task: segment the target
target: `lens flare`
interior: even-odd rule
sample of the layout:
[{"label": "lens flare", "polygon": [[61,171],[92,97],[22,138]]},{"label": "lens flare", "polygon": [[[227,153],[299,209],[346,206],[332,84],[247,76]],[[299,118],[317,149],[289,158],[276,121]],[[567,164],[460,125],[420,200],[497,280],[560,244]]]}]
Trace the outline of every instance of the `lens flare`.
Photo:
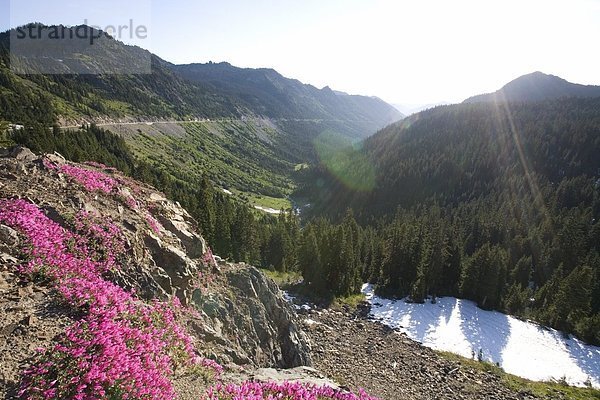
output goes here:
[{"label": "lens flare", "polygon": [[348,188],[353,190],[362,192],[371,191],[375,186],[376,178],[375,169],[369,159],[361,150],[362,143],[354,143],[345,137],[331,130],[325,130],[313,140],[313,144],[320,161],[322,165],[326,167],[329,172]]}]

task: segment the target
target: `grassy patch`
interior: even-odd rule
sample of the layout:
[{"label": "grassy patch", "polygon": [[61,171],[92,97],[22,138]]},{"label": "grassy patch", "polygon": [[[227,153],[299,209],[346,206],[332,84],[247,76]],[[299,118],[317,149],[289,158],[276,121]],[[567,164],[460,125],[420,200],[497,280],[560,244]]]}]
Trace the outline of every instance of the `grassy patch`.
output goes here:
[{"label": "grassy patch", "polygon": [[107,127],[125,138],[137,156],[146,161],[161,165],[170,173],[188,181],[197,181],[203,174],[207,174],[214,183],[233,192],[240,191],[240,197],[247,196],[251,204],[278,209],[292,207],[286,197],[296,188],[291,178],[295,164],[286,160],[286,155],[280,153],[280,146],[273,141],[280,137],[280,133],[270,128],[259,125],[251,121],[215,121],[213,122],[193,122],[178,124],[157,123],[150,126],[145,124],[115,126]]},{"label": "grassy patch", "polygon": [[292,285],[302,279],[301,274],[296,271],[283,272],[266,269],[260,269],[263,273],[274,281],[280,287],[286,287]]},{"label": "grassy patch", "polygon": [[248,201],[250,204],[259,206],[267,208],[271,208],[275,210],[280,210],[282,209],[287,210],[292,208],[292,205],[289,199],[285,198],[275,197],[270,196],[233,190],[231,191],[235,193],[241,198]]},{"label": "grassy patch", "polygon": [[492,363],[475,361],[449,352],[437,351],[442,357],[459,363],[463,366],[493,374],[499,377],[506,387],[518,392],[520,391],[530,393],[538,397],[546,399],[590,400],[596,399],[600,400],[600,390],[589,388],[582,388],[569,386],[565,384],[557,382],[535,382],[507,373],[499,367]]},{"label": "grassy patch", "polygon": [[336,307],[348,306],[354,308],[358,306],[361,302],[365,301],[365,295],[361,293],[356,294],[344,297],[337,297],[333,299],[331,306]]}]

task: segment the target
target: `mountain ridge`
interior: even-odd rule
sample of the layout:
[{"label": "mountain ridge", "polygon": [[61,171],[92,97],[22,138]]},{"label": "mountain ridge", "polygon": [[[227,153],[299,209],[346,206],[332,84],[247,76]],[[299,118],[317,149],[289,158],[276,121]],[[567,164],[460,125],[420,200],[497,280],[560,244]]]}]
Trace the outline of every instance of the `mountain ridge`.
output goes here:
[{"label": "mountain ridge", "polygon": [[[251,69],[234,67],[227,63],[206,64],[206,68],[215,70],[209,79],[190,79],[189,74],[184,73],[189,66],[177,66],[140,47],[126,45],[102,32],[82,25],[74,27],[61,27],[69,32],[82,28],[90,29],[91,34],[98,38],[92,47],[84,39],[55,42],[43,38],[41,42],[26,43],[36,55],[44,55],[37,59],[24,57],[9,53],[12,30],[0,33],[0,88],[0,118],[18,124],[43,121],[48,125],[58,122],[74,125],[82,122],[180,120],[189,120],[220,117],[240,119],[244,117],[295,118],[333,121],[335,129],[350,137],[362,138],[403,117],[399,112],[382,100],[365,96],[338,96],[329,88],[318,89],[294,79],[285,78],[272,68]],[[109,71],[127,65],[137,65],[149,62],[151,74],[89,74],[101,65]],[[60,74],[42,74],[16,75],[10,67],[13,62],[17,68],[24,66],[33,72],[56,72]],[[57,26],[30,24],[24,27],[44,26],[47,30]]]},{"label": "mountain ridge", "polygon": [[521,76],[509,82],[495,92],[476,95],[468,98],[462,103],[487,102],[532,102],[555,99],[563,97],[600,97],[600,86],[576,84],[554,75],[546,74],[536,70],[535,72]]},{"label": "mountain ridge", "polygon": [[272,68],[244,68],[236,67],[226,62],[200,64],[172,65],[171,68],[182,76],[192,81],[212,85],[222,92],[240,99],[242,105],[266,117],[293,118],[309,116],[316,119],[345,120],[355,122],[361,129],[370,130],[381,121],[394,122],[404,116],[394,108],[377,97],[352,95],[333,90],[328,85],[320,89],[295,79],[285,77]]}]

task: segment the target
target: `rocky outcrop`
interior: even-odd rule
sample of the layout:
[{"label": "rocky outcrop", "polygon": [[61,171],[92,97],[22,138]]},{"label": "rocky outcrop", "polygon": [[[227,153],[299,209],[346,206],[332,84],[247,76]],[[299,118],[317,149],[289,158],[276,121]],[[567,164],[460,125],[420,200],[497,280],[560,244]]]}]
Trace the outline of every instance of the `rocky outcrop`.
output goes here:
[{"label": "rocky outcrop", "polygon": [[251,359],[256,366],[294,367],[311,365],[310,348],[306,335],[300,330],[295,320],[295,315],[283,298],[276,284],[255,268],[241,264],[232,268],[223,264],[223,284],[216,285],[226,289],[204,293],[199,289],[195,291],[192,302],[200,308],[205,318],[194,327],[204,337],[220,345],[221,349],[220,353],[227,355],[222,362],[246,363]]},{"label": "rocky outcrop", "polygon": [[242,296],[243,304],[239,305],[242,311],[251,318],[247,321],[247,328],[256,333],[254,336],[260,340],[260,347],[267,350],[266,353],[282,356],[278,359],[273,359],[282,367],[293,367],[310,365],[309,347],[304,334],[294,322],[295,316],[279,292],[277,285],[254,267],[230,272],[228,278],[230,283]]},{"label": "rocky outcrop", "polygon": [[[0,198],[21,198],[36,204],[49,218],[68,230],[75,229],[76,222],[83,214],[115,226],[124,245],[117,258],[120,267],[110,272],[110,279],[146,299],[176,297],[191,310],[183,322],[198,337],[198,351],[226,365],[240,364],[255,367],[288,367],[311,364],[307,339],[295,321],[295,315],[283,299],[277,286],[256,269],[244,264],[220,263],[217,267],[206,255],[208,246],[200,234],[196,221],[178,203],[170,201],[153,188],[134,181],[109,168],[97,164],[81,165],[70,163],[58,154],[38,157],[26,148],[18,147],[0,153]],[[4,274],[0,282],[0,321],[10,321],[12,327],[0,322],[0,348],[18,344],[9,358],[1,360],[4,370],[20,371],[36,347],[52,340],[55,332],[62,332],[69,315],[65,311],[46,319],[43,310],[54,307],[51,289],[34,282],[27,282],[35,298],[19,297],[21,282],[16,274],[21,236],[13,228],[0,224],[0,272]],[[109,190],[90,189],[85,181],[91,174],[105,177],[112,185]],[[36,323],[29,321],[30,328],[20,326],[28,315],[36,315]],[[18,315],[11,311],[15,307],[26,310]],[[14,384],[12,372],[4,381]],[[43,329],[49,334],[36,334]],[[4,296],[16,292],[12,298]],[[75,176],[82,172],[83,178]]]}]

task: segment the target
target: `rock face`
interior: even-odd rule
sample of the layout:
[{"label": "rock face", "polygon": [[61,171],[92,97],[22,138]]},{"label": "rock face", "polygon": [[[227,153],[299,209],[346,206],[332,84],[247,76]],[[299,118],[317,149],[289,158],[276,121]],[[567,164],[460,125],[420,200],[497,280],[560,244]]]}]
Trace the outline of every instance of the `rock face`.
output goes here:
[{"label": "rock face", "polygon": [[295,315],[283,298],[276,284],[255,268],[245,266],[236,268],[226,268],[224,274],[227,283],[221,286],[228,290],[203,294],[200,289],[194,292],[193,301],[202,311],[207,318],[203,318],[204,324],[196,325],[196,329],[205,336],[219,338],[215,341],[222,346],[222,353],[229,355],[225,362],[244,363],[251,359],[259,366],[291,367],[311,365],[310,349],[306,335],[298,327],[295,322]]},{"label": "rock face", "polygon": [[[255,367],[292,367],[311,364],[307,339],[296,323],[294,313],[283,299],[277,286],[256,269],[244,264],[221,263],[217,266],[205,258],[208,246],[200,234],[196,221],[178,203],[172,202],[153,188],[134,181],[109,168],[96,164],[83,166],[65,161],[59,154],[38,157],[27,149],[18,147],[0,155],[0,198],[22,198],[34,203],[51,219],[66,229],[73,230],[75,222],[83,212],[114,224],[119,231],[126,248],[118,257],[120,268],[112,272],[111,279],[126,289],[135,290],[142,298],[177,298],[192,311],[184,322],[199,339],[199,351],[226,365],[237,364]],[[15,306],[3,296],[0,301],[0,349],[12,343],[20,343],[9,359],[1,359],[3,369],[20,371],[24,362],[43,341],[52,341],[53,332],[62,332],[69,315],[61,314],[54,319],[45,319],[41,314],[31,329],[19,328],[25,316],[11,317],[11,307]],[[20,235],[10,227],[0,224],[0,271],[10,275],[10,279],[0,279],[0,289],[7,293],[19,292],[19,280],[15,274],[19,257]],[[92,190],[69,172],[69,167],[104,176],[116,185],[110,190]],[[37,296],[31,310],[48,308],[53,296]],[[29,332],[37,332],[37,325],[49,332],[50,337],[27,336]],[[50,290],[32,284],[34,293],[46,293]],[[12,373],[9,378],[2,377],[4,387],[14,383]],[[60,321],[61,329],[54,329],[55,322]],[[2,320],[16,325],[6,326]],[[20,298],[14,297],[16,303],[22,302]]]}]

